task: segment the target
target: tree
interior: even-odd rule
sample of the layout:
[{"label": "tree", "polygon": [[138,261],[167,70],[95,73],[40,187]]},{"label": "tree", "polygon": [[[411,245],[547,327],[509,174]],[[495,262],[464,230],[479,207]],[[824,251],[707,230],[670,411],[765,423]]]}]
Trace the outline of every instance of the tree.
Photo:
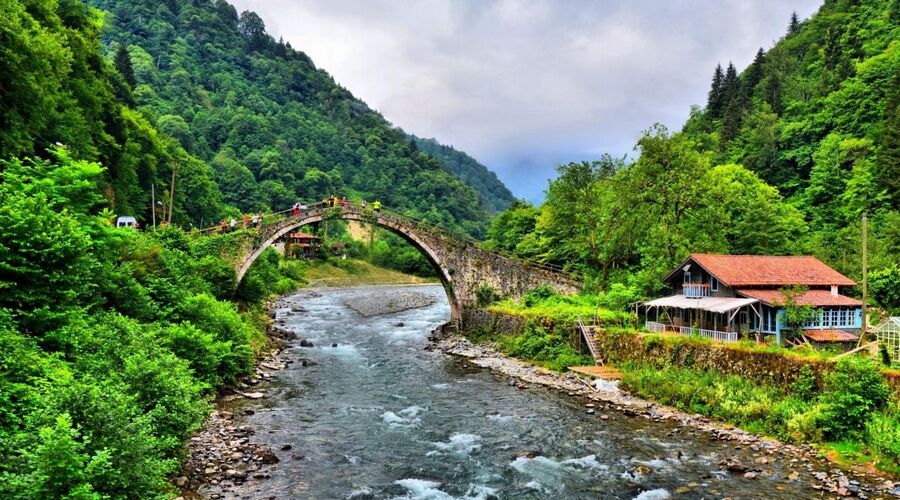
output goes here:
[{"label": "tree", "polygon": [[752,101],[754,90],[762,79],[764,74],[765,54],[764,50],[760,48],[755,56],[754,60],[741,76],[742,92],[742,98],[745,103],[749,103]]},{"label": "tree", "polygon": [[781,289],[782,297],[782,301],[776,301],[776,305],[783,307],[783,321],[787,328],[792,334],[797,335],[802,334],[802,330],[805,325],[820,314],[820,310],[807,303],[800,303],[799,300],[808,289],[800,285]]},{"label": "tree", "polygon": [[800,29],[800,21],[798,15],[796,11],[794,11],[791,16],[789,23],[788,30],[788,36],[793,35],[799,33]]},{"label": "tree", "polygon": [[886,189],[888,198],[894,210],[900,210],[900,75],[894,77],[885,108],[882,137],[879,149],[876,170],[876,178],[880,186]]},{"label": "tree", "polygon": [[114,66],[131,88],[135,88],[136,82],[135,75],[131,60],[130,54],[126,45],[124,44],[120,44],[114,58]]},{"label": "tree", "polygon": [[724,74],[721,65],[717,64],[713,76],[710,90],[708,96],[707,107],[707,111],[711,117],[716,118],[720,117],[723,107],[723,94]]},{"label": "tree", "polygon": [[258,51],[267,48],[271,41],[271,39],[267,33],[264,22],[255,12],[249,11],[243,11],[240,16],[238,26],[240,33],[245,39],[248,47],[250,51]]}]

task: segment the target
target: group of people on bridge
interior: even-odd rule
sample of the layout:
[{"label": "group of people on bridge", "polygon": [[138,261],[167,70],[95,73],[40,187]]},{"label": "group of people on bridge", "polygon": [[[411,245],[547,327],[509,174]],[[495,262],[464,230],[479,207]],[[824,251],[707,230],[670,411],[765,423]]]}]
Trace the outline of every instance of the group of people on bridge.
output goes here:
[{"label": "group of people on bridge", "polygon": [[[339,197],[335,196],[323,198],[322,201],[311,205],[307,205],[299,201],[294,204],[291,210],[291,216],[294,218],[300,218],[303,213],[312,210],[317,210],[327,208],[343,208],[352,204],[348,201],[346,196]],[[219,224],[213,228],[217,232],[226,232],[254,227],[259,227],[263,224],[264,218],[264,213],[250,214],[242,214],[241,222],[234,218],[221,220]],[[376,200],[371,205],[371,211],[380,212],[382,205],[380,201]],[[367,203],[364,199],[360,204],[364,210],[368,208]]]},{"label": "group of people on bridge", "polygon": [[[344,208],[350,205],[350,203],[345,195],[340,198],[336,196],[329,197],[331,198],[325,197],[321,202],[308,206],[300,202],[295,203],[292,208],[292,217],[299,218],[304,211],[328,208]],[[371,209],[377,212],[381,210],[381,202],[377,200],[371,204]],[[367,207],[367,202],[363,199],[361,202],[361,207],[365,210]]]}]

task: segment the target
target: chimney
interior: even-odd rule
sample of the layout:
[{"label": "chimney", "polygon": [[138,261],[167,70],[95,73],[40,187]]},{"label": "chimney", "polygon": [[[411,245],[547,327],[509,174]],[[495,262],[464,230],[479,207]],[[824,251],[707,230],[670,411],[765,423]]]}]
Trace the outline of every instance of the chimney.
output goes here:
[{"label": "chimney", "polygon": [[831,295],[836,297],[838,294],[838,285],[831,285]]}]

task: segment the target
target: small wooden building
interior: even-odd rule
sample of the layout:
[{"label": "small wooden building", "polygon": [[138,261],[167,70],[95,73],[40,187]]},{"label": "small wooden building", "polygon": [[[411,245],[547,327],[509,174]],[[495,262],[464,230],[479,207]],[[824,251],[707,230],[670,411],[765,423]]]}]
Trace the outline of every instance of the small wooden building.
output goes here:
[{"label": "small wooden building", "polygon": [[285,240],[285,255],[295,258],[306,259],[316,258],[321,247],[321,238],[311,234],[300,232],[295,233],[290,233]]}]

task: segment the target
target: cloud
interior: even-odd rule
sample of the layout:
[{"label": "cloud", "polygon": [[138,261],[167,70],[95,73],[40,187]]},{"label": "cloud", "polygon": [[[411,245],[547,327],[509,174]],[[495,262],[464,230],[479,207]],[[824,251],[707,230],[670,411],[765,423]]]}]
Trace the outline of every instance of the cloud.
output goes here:
[{"label": "cloud", "polygon": [[678,2],[639,0],[422,0],[411,2],[392,0],[231,0],[239,10],[254,10],[264,19],[270,32],[306,52],[341,84],[400,127],[419,136],[434,137],[467,152],[492,168],[517,195],[537,201],[558,163],[595,158],[605,152],[620,155],[630,153],[639,132],[657,121],[677,129],[686,118],[691,104],[703,104],[715,63],[733,61],[741,69],[751,61],[758,47],[769,47],[783,34],[792,11],[808,17],[818,6],[821,0],[769,1],[737,0],[686,0]]}]

